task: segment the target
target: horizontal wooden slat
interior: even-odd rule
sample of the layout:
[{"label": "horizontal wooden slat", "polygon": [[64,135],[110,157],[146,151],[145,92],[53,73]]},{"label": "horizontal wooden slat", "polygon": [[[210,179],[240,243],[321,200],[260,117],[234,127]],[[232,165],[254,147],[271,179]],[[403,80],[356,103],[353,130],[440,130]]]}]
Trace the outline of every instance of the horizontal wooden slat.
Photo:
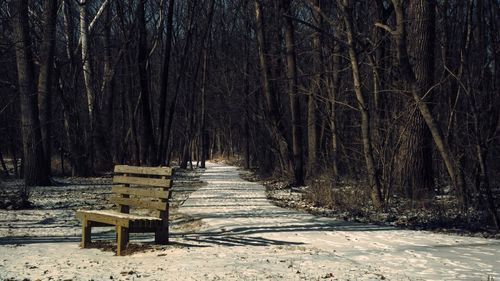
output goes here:
[{"label": "horizontal wooden slat", "polygon": [[145,230],[151,230],[161,226],[162,222],[162,221],[158,219],[159,220],[136,220],[130,221],[129,227],[132,231],[132,232],[140,230],[140,229]]},{"label": "horizontal wooden slat", "polygon": [[109,198],[110,202],[117,204],[142,208],[156,210],[160,210],[164,211],[168,210],[168,202],[158,202],[142,200],[137,199],[133,198],[123,198],[115,196],[113,196]]},{"label": "horizontal wooden slat", "polygon": [[85,220],[90,222],[92,226],[100,226],[113,225],[126,227],[130,228],[141,229],[139,228],[148,229],[153,229],[162,224],[162,219],[154,217],[149,217],[112,211],[107,210],[103,211],[97,211],[89,210],[91,211],[81,210],[82,211],[77,211],[76,216],[79,220]]},{"label": "horizontal wooden slat", "polygon": [[124,218],[112,216],[106,214],[82,211],[78,211],[75,216],[80,220],[87,220],[106,224],[111,225],[127,227],[129,227],[129,220],[128,220]]},{"label": "horizontal wooden slat", "polygon": [[152,232],[156,232],[158,226],[145,227],[143,226],[136,226],[132,224],[129,228],[129,233],[143,233]]},{"label": "horizontal wooden slat", "polygon": [[151,186],[170,188],[171,186],[171,180],[167,179],[144,178],[139,177],[119,176],[114,176],[113,178],[113,182],[115,183],[128,184]]},{"label": "horizontal wooden slat", "polygon": [[170,192],[166,190],[162,190],[162,188],[141,188],[127,187],[120,185],[116,185],[112,187],[112,191],[113,193],[122,194],[134,195],[138,196],[149,197],[155,198],[168,199],[169,197]]},{"label": "horizontal wooden slat", "polygon": [[141,167],[137,166],[121,165],[116,165],[114,171],[116,173],[136,174],[145,175],[169,176],[173,175],[172,174],[172,168],[170,167]]}]

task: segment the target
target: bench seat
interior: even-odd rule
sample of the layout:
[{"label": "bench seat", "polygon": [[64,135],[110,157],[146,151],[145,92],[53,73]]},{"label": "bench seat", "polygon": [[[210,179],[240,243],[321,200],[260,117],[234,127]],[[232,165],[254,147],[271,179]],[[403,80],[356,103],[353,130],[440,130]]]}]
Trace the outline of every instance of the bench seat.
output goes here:
[{"label": "bench seat", "polygon": [[95,222],[100,223],[95,225],[95,226],[99,225],[122,226],[130,229],[130,233],[135,231],[133,230],[154,229],[162,225],[162,219],[156,217],[144,216],[137,215],[133,214],[121,213],[116,211],[110,210],[77,210],[76,216],[80,221]]}]

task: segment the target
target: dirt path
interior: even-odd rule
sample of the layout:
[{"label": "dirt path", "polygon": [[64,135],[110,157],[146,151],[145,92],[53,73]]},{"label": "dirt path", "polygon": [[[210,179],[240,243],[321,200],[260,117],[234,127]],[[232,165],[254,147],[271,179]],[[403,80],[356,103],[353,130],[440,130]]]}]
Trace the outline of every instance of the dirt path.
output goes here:
[{"label": "dirt path", "polygon": [[[426,232],[418,232],[336,221],[274,206],[265,197],[264,187],[258,184],[245,181],[240,178],[236,167],[227,166],[210,163],[201,180],[209,183],[194,191],[178,210],[192,217],[190,223],[198,228],[175,228],[179,221],[174,220],[170,246],[151,246],[152,238],[149,234],[133,238],[134,246],[139,241],[145,245],[141,251],[125,257],[117,257],[111,252],[100,249],[78,249],[79,228],[74,222],[68,221],[64,230],[44,217],[43,231],[37,228],[34,236],[30,234],[31,230],[11,236],[0,235],[0,280],[112,280],[384,280],[487,280],[492,277],[500,281],[500,241],[487,239],[443,235]],[[114,234],[113,230],[103,233],[102,237],[112,241]]]}]

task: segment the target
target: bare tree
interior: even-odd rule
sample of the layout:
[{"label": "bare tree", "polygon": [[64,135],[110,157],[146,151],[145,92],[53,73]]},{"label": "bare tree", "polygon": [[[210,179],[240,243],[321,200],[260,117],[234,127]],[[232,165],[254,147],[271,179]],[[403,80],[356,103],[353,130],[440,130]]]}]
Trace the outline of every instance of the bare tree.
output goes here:
[{"label": "bare tree", "polygon": [[[298,90],[298,86],[297,67],[295,50],[294,27],[291,17],[285,17],[285,35],[286,57],[286,71],[289,88],[290,104],[291,113],[292,133],[293,158],[294,180],[294,184],[299,185],[304,185],[303,151],[302,128],[301,119],[300,100]],[[283,0],[282,4],[285,15],[291,15],[290,0]]]},{"label": "bare tree", "polygon": [[88,118],[91,132],[93,131],[94,107],[94,102],[95,96],[92,81],[92,68],[91,64],[92,58],[90,53],[87,18],[87,0],[80,0],[79,4],[80,6],[80,39],[82,43],[82,49],[81,53],[83,69],[83,73],[85,85],[85,89],[87,98],[87,104]]},{"label": "bare tree", "polygon": [[167,29],[165,49],[163,56],[163,62],[161,75],[160,98],[159,104],[158,135],[157,162],[159,164],[165,162],[166,152],[166,144],[164,143],[164,139],[165,121],[167,104],[168,84],[170,69],[170,60],[172,44],[173,32],[173,19],[175,0],[170,0],[169,3],[167,15],[167,23],[166,27]]},{"label": "bare tree", "polygon": [[28,0],[10,1],[10,7],[13,14],[13,22],[16,54],[21,114],[21,118],[24,161],[24,178],[26,186],[44,185],[49,183],[48,171],[44,161],[43,146],[41,139],[40,125],[34,76],[34,70],[31,38],[28,17]]},{"label": "bare tree", "polygon": [[52,100],[52,87],[55,45],[56,45],[55,38],[57,15],[57,0],[49,0],[44,2],[44,18],[45,22],[43,28],[43,38],[40,53],[41,61],[38,80],[38,103],[41,127],[41,133],[44,151],[45,160],[45,164],[48,168],[48,171],[50,175],[51,159],[51,136],[52,110],[51,106]]},{"label": "bare tree", "polygon": [[155,140],[153,132],[152,120],[150,106],[150,92],[148,82],[148,72],[146,67],[148,58],[147,33],[145,13],[145,4],[146,0],[139,0],[137,6],[137,18],[139,38],[138,49],[139,80],[141,94],[139,100],[140,105],[141,103],[142,122],[140,127],[141,131],[141,163],[148,165],[152,165],[155,160],[156,153],[154,153],[155,145]]},{"label": "bare tree", "polygon": [[[428,103],[424,100],[429,89],[421,87],[420,82],[426,83],[428,82],[423,75],[427,73],[416,72],[410,62],[407,45],[405,21],[402,4],[400,0],[392,0],[396,16],[396,28],[393,32],[389,27],[378,24],[383,28],[389,29],[394,36],[397,45],[398,59],[400,66],[400,70],[406,81],[410,84],[412,97],[427,125],[432,135],[435,144],[444,162],[451,180],[454,186],[459,192],[464,193],[464,183],[462,178],[458,176],[457,169],[453,162],[450,149],[443,136],[441,128],[433,115]],[[415,27],[415,33],[418,29],[425,36],[416,39],[421,39],[416,44],[425,51],[430,46],[427,44],[434,44],[428,41],[434,38],[428,33],[432,31],[428,25],[432,23],[420,20],[421,24]],[[417,1],[415,8],[415,14],[422,18],[427,13],[434,13],[434,8],[433,1]],[[433,57],[428,57],[422,62],[416,62],[418,67],[424,71],[426,66],[431,62],[427,61]],[[425,55],[430,56],[430,54]]]},{"label": "bare tree", "polygon": [[270,75],[271,70],[269,65],[268,56],[269,55],[268,44],[265,34],[266,27],[264,21],[263,9],[260,0],[254,0],[254,6],[258,55],[260,68],[259,70],[262,87],[262,91],[264,96],[265,102],[266,113],[269,120],[269,127],[273,138],[279,151],[278,158],[282,169],[288,170],[290,165],[290,159],[289,154],[290,146],[287,141],[285,129],[280,117],[279,106],[276,89],[271,86]]},{"label": "bare tree", "polygon": [[[307,165],[308,167],[308,172],[310,176],[315,175],[318,165],[317,155],[319,151],[318,147],[317,118],[318,96],[320,96],[323,88],[323,78],[322,76],[323,70],[322,47],[321,34],[319,30],[315,30],[312,35],[312,43],[311,41],[313,56],[312,60],[314,72],[311,81],[310,91],[308,95],[307,106],[307,119],[308,161]],[[316,27],[321,28],[322,24],[321,7],[320,0],[314,0],[313,4],[319,9],[313,9],[313,22]]]},{"label": "bare tree", "polygon": [[355,48],[352,14],[352,4],[350,0],[343,0],[339,5],[342,11],[342,16],[344,20],[349,55],[351,63],[351,68],[353,80],[354,92],[356,96],[361,117],[361,135],[366,166],[367,170],[372,201],[375,208],[381,208],[383,203],[381,191],[381,187],[379,173],[376,168],[373,153],[373,147],[372,136],[370,130],[370,115],[369,108],[364,96],[362,89],[357,52]]}]

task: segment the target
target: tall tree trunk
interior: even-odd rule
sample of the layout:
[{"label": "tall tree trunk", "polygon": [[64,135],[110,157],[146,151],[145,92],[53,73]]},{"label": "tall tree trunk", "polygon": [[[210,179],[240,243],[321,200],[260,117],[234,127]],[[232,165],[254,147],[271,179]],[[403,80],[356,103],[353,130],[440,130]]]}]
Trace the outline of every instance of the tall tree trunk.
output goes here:
[{"label": "tall tree trunk", "polygon": [[479,163],[480,173],[480,181],[484,190],[484,194],[486,195],[487,206],[489,211],[492,218],[493,223],[498,231],[500,228],[500,217],[495,203],[495,199],[491,189],[487,164],[487,152],[485,148],[484,149],[484,144],[478,143],[480,144],[476,144],[476,155]]},{"label": "tall tree trunk", "polygon": [[[250,51],[249,44],[248,40],[245,40],[245,58],[244,81],[244,108],[245,112],[244,123],[244,156],[245,162],[244,169],[250,169],[251,165],[250,144],[251,139],[250,130],[250,111],[249,107],[250,85],[249,77],[250,75],[249,70],[250,72]],[[246,21],[246,34],[250,34],[251,27],[250,26],[250,21]]]},{"label": "tall tree trunk", "polygon": [[21,128],[23,147],[24,159],[23,163],[24,167],[24,181],[27,186],[32,186],[49,184],[49,175],[44,161],[43,146],[41,137],[39,116],[34,78],[34,70],[31,38],[29,33],[28,0],[11,1],[11,11],[14,16],[13,22],[17,68],[20,99],[21,119]]},{"label": "tall tree trunk", "polygon": [[55,36],[57,17],[57,0],[47,0],[44,4],[44,15],[43,38],[40,53],[41,62],[38,80],[38,102],[42,141],[44,150],[45,164],[50,176],[51,168],[51,124],[52,120],[51,115],[52,110],[51,105],[52,96],[51,92],[54,54],[55,50]]},{"label": "tall tree trunk", "polygon": [[304,185],[303,164],[303,151],[302,130],[300,106],[300,101],[298,91],[298,85],[297,70],[295,49],[294,28],[291,17],[292,13],[291,14],[290,0],[282,0],[283,8],[285,15],[289,15],[285,19],[285,35],[286,57],[287,64],[286,68],[287,78],[289,86],[290,106],[291,113],[292,133],[293,157],[294,179],[294,184],[299,185]]},{"label": "tall tree trunk", "polygon": [[113,131],[111,135],[107,134],[113,127],[113,111],[114,89],[114,74],[115,69],[112,66],[111,43],[112,7],[107,5],[105,12],[105,25],[103,33],[103,50],[104,48],[103,71],[104,75],[101,88],[101,94],[102,98],[99,107],[100,117],[98,120],[98,143],[100,143],[102,148],[101,155],[98,155],[97,160],[104,169],[109,170],[116,159],[116,154],[117,150],[114,146],[116,136]]},{"label": "tall tree trunk", "polygon": [[[459,192],[464,193],[465,184],[462,177],[460,177],[457,168],[454,164],[452,158],[451,151],[444,137],[440,126],[437,122],[433,114],[429,105],[425,99],[431,89],[428,88],[422,89],[418,79],[423,79],[423,76],[417,77],[416,73],[428,67],[429,61],[423,62],[414,62],[420,65],[415,71],[410,62],[406,41],[406,35],[405,20],[401,0],[392,0],[396,16],[396,30],[392,31],[396,41],[396,45],[400,70],[403,77],[410,86],[410,90],[413,98],[426,124],[430,131],[435,144],[442,158],[454,187]],[[414,4],[414,9],[420,9],[429,13],[435,13],[435,9],[429,7],[434,7],[435,3],[434,0],[427,1],[421,0],[417,0]],[[432,34],[428,34],[421,37],[421,40],[426,40],[421,42],[422,51],[427,51],[427,48],[433,45],[433,42],[424,42],[435,39]],[[431,27],[425,24],[420,24],[421,32],[426,33],[431,32]],[[426,58],[427,60],[432,58],[432,54],[428,54]],[[423,12],[418,13],[423,17]]]},{"label": "tall tree trunk", "polygon": [[[61,77],[61,67],[57,66],[55,71],[58,83],[57,92],[61,99],[61,103],[63,108],[63,114],[64,122],[69,149],[70,159],[72,170],[72,176],[87,176],[90,172],[90,160],[85,149],[86,134],[79,116],[80,108],[80,104],[76,102],[76,97],[78,92],[77,85],[78,76],[79,72],[77,68],[76,55],[73,42],[75,29],[73,13],[71,7],[72,0],[63,0],[63,10],[64,28],[66,40],[66,53],[69,63],[69,68],[70,78],[69,85],[65,87],[63,82],[67,81]],[[65,88],[70,93],[65,97]],[[58,65],[57,60],[55,65]]]},{"label": "tall tree trunk", "polygon": [[167,31],[165,48],[164,57],[162,68],[161,83],[160,94],[158,127],[157,160],[157,164],[161,164],[165,162],[166,158],[166,146],[169,144],[165,144],[164,141],[165,122],[167,101],[168,85],[170,65],[170,60],[172,43],[173,33],[173,14],[174,10],[175,0],[170,0],[167,15]]},{"label": "tall tree trunk", "polygon": [[[330,157],[334,183],[339,179],[339,161],[340,155],[339,151],[338,126],[337,122],[338,116],[336,104],[337,102],[340,85],[340,74],[341,54],[340,45],[337,40],[333,40],[331,48],[332,47],[333,51],[331,55],[331,61],[325,65],[330,69],[331,74],[324,79],[326,82],[326,87],[328,95],[328,121],[331,132]],[[313,9],[313,14],[316,24],[320,29],[316,31],[318,37],[321,32],[321,24],[323,20],[328,22],[338,30],[342,30],[342,22],[337,23],[328,18],[321,7],[321,0],[310,0],[306,2]],[[321,52],[322,47],[321,40],[319,40],[320,51],[318,59],[322,61]],[[323,71],[323,69],[319,70],[315,72]],[[336,35],[337,39],[340,35]],[[323,77],[319,76],[319,80]]]},{"label": "tall tree trunk", "polygon": [[148,76],[147,63],[148,57],[147,32],[145,14],[145,4],[146,0],[139,0],[137,7],[137,15],[139,38],[138,54],[139,68],[139,80],[141,92],[140,99],[142,118],[140,119],[142,122],[141,127],[141,164],[152,165],[155,160],[156,154],[154,153],[155,145],[154,146],[155,138],[154,140],[152,121],[150,110],[150,94],[148,82]]},{"label": "tall tree trunk", "polygon": [[[320,93],[323,87],[322,82],[322,56],[321,33],[317,30],[315,30],[312,36],[313,64],[314,73],[311,82],[310,91],[307,102],[307,128],[308,154],[308,161],[307,165],[308,169],[308,175],[313,176],[316,172],[318,165],[317,157],[319,148],[318,149],[317,122],[317,107],[318,105],[317,96],[320,96]],[[320,0],[313,0],[314,4],[319,9],[313,9],[313,24],[321,29],[322,24],[321,7]]]},{"label": "tall tree trunk", "polygon": [[354,90],[358,104],[359,109],[361,116],[361,134],[364,154],[368,175],[372,201],[375,208],[379,209],[383,205],[381,190],[380,177],[375,164],[373,153],[373,144],[370,129],[370,112],[362,90],[358,58],[354,45],[353,22],[352,17],[351,4],[351,0],[343,0],[340,4],[345,25],[347,39],[348,51],[351,63],[351,68],[353,79]]},{"label": "tall tree trunk", "polygon": [[[431,195],[434,186],[432,162],[432,138],[423,118],[419,112],[415,112],[407,115],[406,126],[402,133],[402,141],[399,154],[399,164],[400,172],[399,176],[401,185],[406,189],[406,195],[415,198],[419,198],[425,195]],[[426,95],[425,102],[429,104],[431,101],[430,94],[426,92],[432,87],[434,72],[434,37],[435,7],[434,0],[411,1],[408,10],[408,18],[415,19],[409,22],[409,37],[408,48],[415,77],[415,84],[418,89],[421,96]],[[411,108],[415,101],[409,101],[406,105]]]},{"label": "tall tree trunk", "polygon": [[[61,79],[60,67],[57,65],[54,72],[56,80],[58,81],[57,92],[61,102],[62,108],[64,130],[68,145],[69,155],[71,166],[71,176],[86,176],[89,174],[88,161],[85,151],[85,146],[81,135],[83,130],[80,126],[81,123],[79,119],[78,113],[70,103],[68,99],[64,94],[64,85],[62,77]],[[74,90],[69,93],[74,94]]]},{"label": "tall tree trunk", "polygon": [[289,144],[286,137],[287,133],[281,120],[278,104],[277,92],[275,88],[271,87],[270,76],[271,71],[268,59],[268,52],[267,43],[265,35],[265,30],[263,10],[260,0],[254,0],[254,6],[256,29],[256,33],[260,71],[260,78],[262,86],[262,90],[265,99],[266,119],[270,120],[268,125],[270,129],[271,136],[275,142],[279,152],[277,156],[283,168],[288,169],[290,165],[290,161]]},{"label": "tall tree trunk", "polygon": [[93,170],[93,166],[94,140],[93,136],[94,132],[94,109],[95,103],[94,101],[95,97],[93,85],[92,72],[91,58],[90,51],[88,34],[87,11],[87,0],[80,0],[79,4],[80,6],[80,39],[82,43],[81,53],[82,57],[82,64],[84,81],[87,100],[88,127],[87,140],[86,139],[87,147],[87,155],[89,155],[90,162],[90,169]]},{"label": "tall tree trunk", "polygon": [[[194,24],[194,11],[197,6],[193,1],[190,5],[188,13],[189,13],[189,17],[186,37],[186,41],[183,48],[183,51],[180,62],[180,68],[176,78],[175,84],[175,88],[173,97],[169,107],[169,112],[165,132],[165,149],[167,152],[168,143],[170,142],[171,132],[173,121],[175,116],[175,112],[177,105],[177,101],[179,93],[182,80],[184,78],[187,66],[187,61],[189,54],[189,50],[191,46]],[[169,152],[165,153],[161,153],[161,155],[167,155],[171,153]],[[167,157],[167,165],[169,162],[169,157]],[[207,26],[207,33],[208,31],[208,24]],[[213,8],[211,12],[213,14]]]},{"label": "tall tree trunk", "polygon": [[208,151],[207,150],[208,148],[207,143],[208,133],[206,127],[206,93],[207,69],[207,63],[208,59],[207,48],[205,45],[203,52],[203,63],[201,93],[201,105],[200,112],[201,116],[200,129],[200,136],[201,140],[200,142],[201,160],[200,168],[206,168],[206,159]]},{"label": "tall tree trunk", "polygon": [[340,155],[339,151],[337,117],[338,118],[337,110],[338,111],[336,104],[338,96],[340,85],[340,78],[341,60],[340,47],[338,43],[334,43],[333,52],[331,60],[331,68],[332,74],[329,78],[330,84],[328,88],[330,92],[330,117],[329,115],[331,134],[331,155],[333,178],[335,182],[340,178],[339,170],[339,159]]},{"label": "tall tree trunk", "polygon": [[[481,100],[477,95],[488,95],[479,85],[485,81],[484,71],[480,71],[481,75],[471,77],[467,84],[473,83],[473,89],[468,88],[464,91],[468,102],[468,113],[472,116],[474,132],[474,138],[477,162],[479,171],[477,186],[481,196],[485,196],[487,207],[494,225],[498,231],[500,228],[500,218],[495,201],[494,195],[491,189],[490,174],[487,159],[490,153],[490,143],[495,137],[495,133],[499,124],[500,111],[498,108],[500,99],[489,96],[490,103],[485,110],[481,108]],[[467,59],[471,56],[470,49],[473,35],[473,3],[471,2],[468,9],[467,25],[464,38],[466,38],[461,50],[461,60],[457,78],[460,82],[462,78],[463,71],[475,71],[469,68],[470,65]],[[482,61],[481,65],[486,65],[488,60],[486,56],[487,52],[487,44],[485,26],[485,9],[486,9],[484,1],[478,1],[476,10],[479,23],[478,31],[479,37],[476,44],[481,47],[473,49],[475,53],[479,48],[481,56],[480,59]],[[491,38],[492,42],[496,42],[497,33],[492,27]],[[477,55],[473,58],[478,60]],[[494,67],[492,70],[497,71]]]},{"label": "tall tree trunk", "polygon": [[[90,33],[97,20],[104,12],[108,6],[109,0],[104,1],[93,20],[88,25],[88,0],[80,0],[80,36],[83,74],[85,87],[85,91],[87,96],[87,102],[88,124],[87,137],[85,142],[87,147],[86,150],[89,160],[90,173],[95,173],[95,164],[97,163],[101,164],[101,168],[106,168],[106,164],[96,160],[96,158],[105,159],[104,162],[105,162],[112,158],[109,155],[109,149],[106,145],[106,141],[102,131],[101,116],[94,84],[93,69],[92,61],[93,59],[90,46]],[[108,169],[110,163],[107,163]]]},{"label": "tall tree trunk", "polygon": [[89,44],[88,32],[87,15],[87,0],[80,0],[80,39],[82,43],[82,53],[83,74],[84,78],[85,88],[87,99],[87,107],[89,122],[91,130],[93,129],[93,122],[94,100],[95,97],[92,82],[92,72],[90,51]]}]

